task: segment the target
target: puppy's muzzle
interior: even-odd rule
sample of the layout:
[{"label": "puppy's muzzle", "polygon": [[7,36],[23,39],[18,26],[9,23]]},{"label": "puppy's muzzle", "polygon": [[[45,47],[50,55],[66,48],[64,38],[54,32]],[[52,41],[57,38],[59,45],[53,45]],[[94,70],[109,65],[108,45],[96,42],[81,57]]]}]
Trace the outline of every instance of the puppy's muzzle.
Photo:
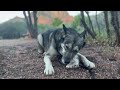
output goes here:
[{"label": "puppy's muzzle", "polygon": [[70,63],[70,58],[62,58],[62,63],[67,65],[68,64]]}]

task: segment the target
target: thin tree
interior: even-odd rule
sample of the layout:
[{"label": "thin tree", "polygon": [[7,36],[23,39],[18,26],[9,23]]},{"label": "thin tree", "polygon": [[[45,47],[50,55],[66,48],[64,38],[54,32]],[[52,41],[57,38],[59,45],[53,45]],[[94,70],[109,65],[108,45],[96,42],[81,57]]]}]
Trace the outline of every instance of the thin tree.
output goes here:
[{"label": "thin tree", "polygon": [[32,14],[33,18],[33,23],[32,21],[31,12],[29,11],[27,11],[28,15],[27,17],[25,10],[24,12],[23,10],[23,13],[25,17],[25,18],[28,28],[30,35],[31,38],[37,38],[38,33],[37,22],[37,11],[33,11],[33,16]]},{"label": "thin tree", "polygon": [[93,39],[95,39],[95,35],[93,33],[87,25],[85,21],[84,13],[85,12],[81,11],[81,21],[86,31],[90,34]]},{"label": "thin tree", "polygon": [[98,28],[99,34],[99,36],[101,32],[100,31],[100,26],[98,22],[97,14],[97,10],[96,13],[96,21]]},{"label": "thin tree", "polygon": [[32,30],[33,32],[33,27],[31,15],[30,11],[28,11],[28,13],[29,23]]},{"label": "thin tree", "polygon": [[27,16],[26,11],[23,11],[23,13],[25,17],[26,22],[29,34],[29,37],[32,38],[33,37],[32,34],[32,30],[30,26],[28,17]]},{"label": "thin tree", "polygon": [[117,11],[110,11],[111,13],[111,24],[113,25],[115,32],[116,36],[115,34],[116,38],[116,41],[115,42],[118,47],[120,44],[120,33],[119,26],[118,13]]},{"label": "thin tree", "polygon": [[111,38],[110,33],[109,23],[108,16],[108,11],[104,11],[104,17],[106,28],[108,40],[109,39]]},{"label": "thin tree", "polygon": [[37,22],[38,18],[37,17],[37,11],[33,11],[34,24],[34,30],[35,38],[37,38],[38,33]]},{"label": "thin tree", "polygon": [[96,34],[95,32],[94,29],[91,18],[90,19],[89,11],[85,11],[88,17],[90,26],[92,30],[92,31],[94,34],[95,36]]}]

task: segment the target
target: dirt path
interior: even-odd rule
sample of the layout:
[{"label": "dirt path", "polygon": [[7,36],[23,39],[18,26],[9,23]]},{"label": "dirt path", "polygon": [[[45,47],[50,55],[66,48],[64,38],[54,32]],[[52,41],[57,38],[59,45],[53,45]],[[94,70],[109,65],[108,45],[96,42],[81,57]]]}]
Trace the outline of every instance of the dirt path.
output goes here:
[{"label": "dirt path", "polygon": [[21,44],[25,45],[23,44],[29,44],[35,42],[37,40],[25,39],[15,39],[11,40],[0,40],[0,46],[13,46],[11,47],[18,45],[23,45]]},{"label": "dirt path", "polygon": [[[44,68],[43,56],[42,55],[38,55],[37,50],[37,45],[35,40],[24,40],[20,39],[22,40],[8,40],[0,41],[0,79],[40,79],[91,79],[91,77],[89,71],[83,68],[73,69],[71,69],[67,70],[64,65],[62,65],[58,62],[54,61],[53,63],[55,71],[55,75],[50,76],[46,76],[43,74]],[[92,61],[96,64],[96,69],[92,71],[96,72],[95,73],[95,78],[98,79],[120,79],[120,48],[109,48],[105,46],[104,47],[100,46],[89,46],[91,47],[86,46],[85,48],[81,50],[81,54],[85,55],[86,56]]]}]

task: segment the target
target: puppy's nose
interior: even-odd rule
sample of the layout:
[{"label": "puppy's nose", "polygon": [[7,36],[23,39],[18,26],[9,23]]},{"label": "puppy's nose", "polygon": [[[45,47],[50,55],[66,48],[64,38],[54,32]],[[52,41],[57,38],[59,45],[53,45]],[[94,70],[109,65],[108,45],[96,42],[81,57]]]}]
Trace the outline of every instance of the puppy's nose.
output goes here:
[{"label": "puppy's nose", "polygon": [[65,60],[65,64],[69,64],[69,60]]}]

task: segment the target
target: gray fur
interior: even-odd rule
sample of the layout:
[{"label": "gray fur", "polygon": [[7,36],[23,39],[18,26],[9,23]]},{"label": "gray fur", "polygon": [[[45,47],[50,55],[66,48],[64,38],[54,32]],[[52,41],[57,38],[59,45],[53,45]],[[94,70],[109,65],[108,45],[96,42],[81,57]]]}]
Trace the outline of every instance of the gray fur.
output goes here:
[{"label": "gray fur", "polygon": [[[51,60],[54,56],[59,55],[63,56],[61,57],[61,61],[63,64],[67,64],[67,66],[70,62],[70,66],[72,66],[76,65],[77,64],[79,63],[77,62],[79,58],[75,58],[81,55],[82,58],[86,60],[81,60],[86,62],[84,63],[88,63],[87,62],[86,58],[84,58],[81,54],[78,54],[80,49],[84,47],[85,43],[85,37],[86,31],[84,31],[84,32],[80,34],[75,31],[74,29],[70,28],[66,28],[64,24],[62,29],[53,30],[50,30],[44,33],[43,33],[38,36],[39,51],[45,52],[44,53],[45,57],[44,55],[45,68],[44,72],[46,75],[50,75],[54,73],[54,69],[53,69]],[[72,65],[71,64],[71,63],[75,63]],[[52,65],[49,65],[50,64]],[[87,66],[86,64],[85,65]]]}]

